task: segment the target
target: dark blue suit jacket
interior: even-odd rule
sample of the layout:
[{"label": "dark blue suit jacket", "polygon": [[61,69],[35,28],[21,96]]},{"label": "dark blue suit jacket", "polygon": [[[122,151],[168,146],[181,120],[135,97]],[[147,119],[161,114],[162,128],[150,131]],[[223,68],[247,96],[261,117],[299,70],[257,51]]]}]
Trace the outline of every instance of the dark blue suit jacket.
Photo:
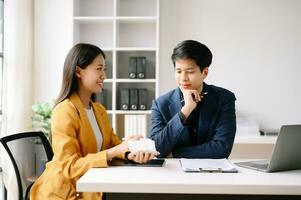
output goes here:
[{"label": "dark blue suit jacket", "polygon": [[174,158],[226,158],[230,155],[235,135],[236,129],[235,101],[236,99],[233,93],[225,89],[204,83],[203,92],[208,92],[204,97],[201,102],[199,121],[197,129],[196,145],[192,147],[188,126],[183,125],[180,119],[179,112],[182,108],[181,99],[181,92],[179,88],[173,90],[155,99],[152,104],[151,129],[150,138],[154,140],[158,151],[160,152],[160,157],[165,157],[171,153],[172,153]]}]

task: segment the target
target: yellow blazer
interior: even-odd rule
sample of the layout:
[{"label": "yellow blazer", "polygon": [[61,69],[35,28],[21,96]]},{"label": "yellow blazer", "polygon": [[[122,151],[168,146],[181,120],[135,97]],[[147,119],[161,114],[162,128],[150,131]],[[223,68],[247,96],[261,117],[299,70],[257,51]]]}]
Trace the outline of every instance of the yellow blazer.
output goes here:
[{"label": "yellow blazer", "polygon": [[[80,199],[94,200],[95,199],[102,199],[102,193],[77,193],[75,186],[77,180],[89,169],[95,167],[108,167],[107,163],[106,150],[121,143],[120,139],[116,135],[110,125],[109,119],[105,109],[101,104],[97,103],[91,102],[94,113],[99,127],[100,127],[103,139],[101,151],[97,150],[97,142],[84,107],[80,99],[75,92],[71,97],[58,104],[54,109],[52,113],[51,125],[52,135],[52,146],[54,153],[53,160],[46,164],[46,169],[34,184],[31,190],[30,199],[33,200]],[[124,155],[119,155],[120,158],[124,158]]]}]

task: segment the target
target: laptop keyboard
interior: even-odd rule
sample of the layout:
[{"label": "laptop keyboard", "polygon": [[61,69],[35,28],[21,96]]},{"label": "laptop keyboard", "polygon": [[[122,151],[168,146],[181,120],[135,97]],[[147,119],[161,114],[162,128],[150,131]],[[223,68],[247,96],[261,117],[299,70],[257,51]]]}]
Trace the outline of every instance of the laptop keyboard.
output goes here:
[{"label": "laptop keyboard", "polygon": [[268,163],[262,164],[254,163],[250,163],[249,166],[256,168],[263,169],[267,169],[268,167]]},{"label": "laptop keyboard", "polygon": [[252,168],[254,168],[266,170],[268,169],[269,161],[270,160],[261,160],[259,161],[253,161],[247,162],[235,163],[239,165],[239,166],[243,166],[241,167],[246,166],[244,167],[248,166]]}]

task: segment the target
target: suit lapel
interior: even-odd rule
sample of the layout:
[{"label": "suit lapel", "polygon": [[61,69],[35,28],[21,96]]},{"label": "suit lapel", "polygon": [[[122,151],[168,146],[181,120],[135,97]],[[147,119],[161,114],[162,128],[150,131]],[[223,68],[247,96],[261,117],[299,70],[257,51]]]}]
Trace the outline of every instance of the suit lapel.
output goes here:
[{"label": "suit lapel", "polygon": [[171,115],[170,115],[171,117],[178,113],[181,109],[182,107],[181,100],[181,96],[180,89],[178,88],[176,89],[175,90],[173,94],[172,94],[170,99],[171,103],[169,106],[169,110]]},{"label": "suit lapel", "polygon": [[97,148],[96,138],[92,128],[86,112],[84,107],[79,97],[76,93],[73,93],[70,98],[71,101],[76,108],[79,114],[83,127],[80,128],[79,138],[85,146],[84,148],[87,150],[87,153],[96,152],[98,151]]}]

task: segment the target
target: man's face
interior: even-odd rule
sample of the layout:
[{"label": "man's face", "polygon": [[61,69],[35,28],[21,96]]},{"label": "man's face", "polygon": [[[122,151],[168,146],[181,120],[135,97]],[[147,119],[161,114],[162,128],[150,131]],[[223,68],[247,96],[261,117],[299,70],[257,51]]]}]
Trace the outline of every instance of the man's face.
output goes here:
[{"label": "man's face", "polygon": [[208,67],[207,67],[201,72],[199,67],[193,59],[179,59],[175,61],[175,78],[176,82],[182,91],[183,89],[196,90],[201,91],[203,86],[203,82],[206,77],[208,74]]}]

